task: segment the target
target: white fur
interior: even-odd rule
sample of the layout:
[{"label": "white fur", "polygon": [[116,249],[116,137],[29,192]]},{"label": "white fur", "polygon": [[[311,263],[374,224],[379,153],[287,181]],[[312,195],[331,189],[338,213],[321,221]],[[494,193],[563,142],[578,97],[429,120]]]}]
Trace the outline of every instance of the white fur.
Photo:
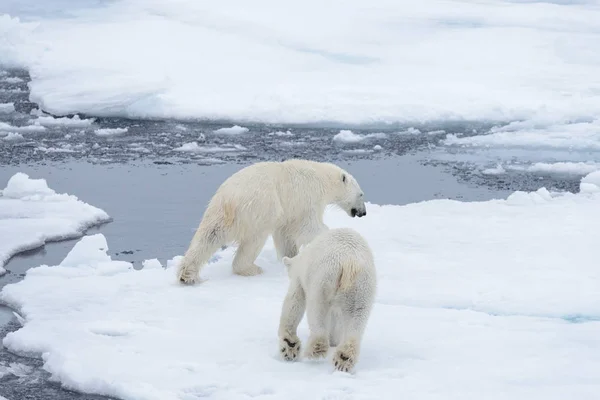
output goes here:
[{"label": "white fur", "polygon": [[283,262],[287,266],[290,282],[288,291],[283,304],[279,328],[279,337],[280,351],[284,359],[291,361],[298,357],[300,350],[300,340],[297,335],[297,328],[306,310],[310,334],[305,356],[309,358],[318,358],[325,357],[330,346],[338,346],[333,356],[333,364],[337,370],[348,372],[352,370],[358,359],[362,337],[372,308],[376,291],[376,273],[372,251],[364,238],[354,230],[347,227],[323,231],[294,258],[283,257]]},{"label": "white fur", "polygon": [[210,201],[204,215],[179,268],[178,277],[181,282],[192,283],[199,279],[199,272],[216,250],[235,241],[238,247],[232,266],[234,273],[245,276],[261,274],[262,269],[254,263],[269,235],[273,236],[279,259],[284,256],[294,257],[301,246],[310,242],[318,233],[327,228],[322,221],[326,206],[333,204],[339,206],[351,216],[360,216],[366,215],[363,193],[358,183],[348,172],[333,164],[294,159],[281,162],[260,162],[244,168],[230,176],[219,188]]}]

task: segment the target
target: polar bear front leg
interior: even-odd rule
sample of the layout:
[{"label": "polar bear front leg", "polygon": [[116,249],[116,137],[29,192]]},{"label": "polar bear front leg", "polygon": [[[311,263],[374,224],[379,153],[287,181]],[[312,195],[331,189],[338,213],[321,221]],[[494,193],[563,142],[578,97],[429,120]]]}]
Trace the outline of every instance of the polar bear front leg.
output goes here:
[{"label": "polar bear front leg", "polygon": [[297,335],[297,328],[304,314],[306,305],[305,294],[298,281],[291,282],[283,304],[280,318],[279,331],[279,346],[282,357],[287,361],[292,361],[296,360],[300,352],[301,342]]},{"label": "polar bear front leg", "polygon": [[257,266],[254,262],[265,244],[268,237],[268,233],[260,233],[252,237],[240,241],[237,251],[232,264],[233,272],[238,275],[245,276],[253,276],[261,274],[263,271],[261,267]]}]

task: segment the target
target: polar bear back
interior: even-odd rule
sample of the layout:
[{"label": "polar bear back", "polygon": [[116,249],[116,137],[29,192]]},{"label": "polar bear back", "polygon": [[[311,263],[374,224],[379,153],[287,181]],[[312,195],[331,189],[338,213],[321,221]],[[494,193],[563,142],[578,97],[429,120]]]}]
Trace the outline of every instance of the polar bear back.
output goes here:
[{"label": "polar bear back", "polygon": [[[316,216],[321,217],[325,208],[339,193],[343,186],[341,180],[344,171],[334,164],[317,162],[306,160],[290,160],[282,162],[260,162],[247,167],[231,175],[219,188],[211,201],[209,207],[223,207],[225,203],[235,210],[241,207],[250,212],[236,212],[237,221],[245,226],[252,223],[284,219],[291,220],[299,220]],[[242,222],[241,218],[250,219]]]},{"label": "polar bear back", "polygon": [[312,242],[302,249],[299,255],[292,262],[293,268],[291,274],[299,279],[306,291],[317,290],[322,290],[329,293],[333,296],[341,290],[364,293],[374,292],[376,283],[376,274],[373,253],[364,237],[352,228],[338,228],[327,230],[318,235]]}]

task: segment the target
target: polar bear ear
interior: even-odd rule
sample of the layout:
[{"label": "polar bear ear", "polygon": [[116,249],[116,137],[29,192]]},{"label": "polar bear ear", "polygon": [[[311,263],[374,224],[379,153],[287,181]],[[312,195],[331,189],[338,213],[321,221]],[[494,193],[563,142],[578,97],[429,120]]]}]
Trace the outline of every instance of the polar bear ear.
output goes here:
[{"label": "polar bear ear", "polygon": [[284,264],[287,268],[291,267],[292,262],[291,258],[287,257],[283,257],[282,260]]}]

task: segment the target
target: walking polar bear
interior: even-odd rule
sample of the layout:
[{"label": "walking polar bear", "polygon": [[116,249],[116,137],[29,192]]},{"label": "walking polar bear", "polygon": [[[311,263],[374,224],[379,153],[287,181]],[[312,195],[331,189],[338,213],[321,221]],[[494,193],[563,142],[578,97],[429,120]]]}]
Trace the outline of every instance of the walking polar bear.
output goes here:
[{"label": "walking polar bear", "polygon": [[218,189],[210,201],[196,232],[178,270],[178,279],[185,284],[199,281],[200,270],[220,247],[237,241],[238,246],[232,265],[234,273],[244,276],[252,276],[262,273],[262,269],[254,263],[269,235],[273,236],[278,258],[296,256],[299,247],[308,243],[320,232],[327,228],[323,222],[323,215],[327,205],[337,205],[352,217],[363,217],[366,213],[363,192],[353,176],[335,164],[296,159],[279,162],[260,162],[244,168],[230,176]]},{"label": "walking polar bear", "polygon": [[298,358],[301,342],[297,335],[297,328],[306,310],[310,334],[305,356],[309,358],[317,358],[326,357],[329,347],[338,346],[332,360],[337,370],[347,372],[353,369],[358,359],[362,337],[373,305],[376,291],[376,273],[372,251],[364,238],[354,230],[347,227],[323,231],[294,258],[283,257],[283,261],[288,270],[289,286],[282,308],[278,333],[279,337],[280,352],[285,360],[292,361]]}]

